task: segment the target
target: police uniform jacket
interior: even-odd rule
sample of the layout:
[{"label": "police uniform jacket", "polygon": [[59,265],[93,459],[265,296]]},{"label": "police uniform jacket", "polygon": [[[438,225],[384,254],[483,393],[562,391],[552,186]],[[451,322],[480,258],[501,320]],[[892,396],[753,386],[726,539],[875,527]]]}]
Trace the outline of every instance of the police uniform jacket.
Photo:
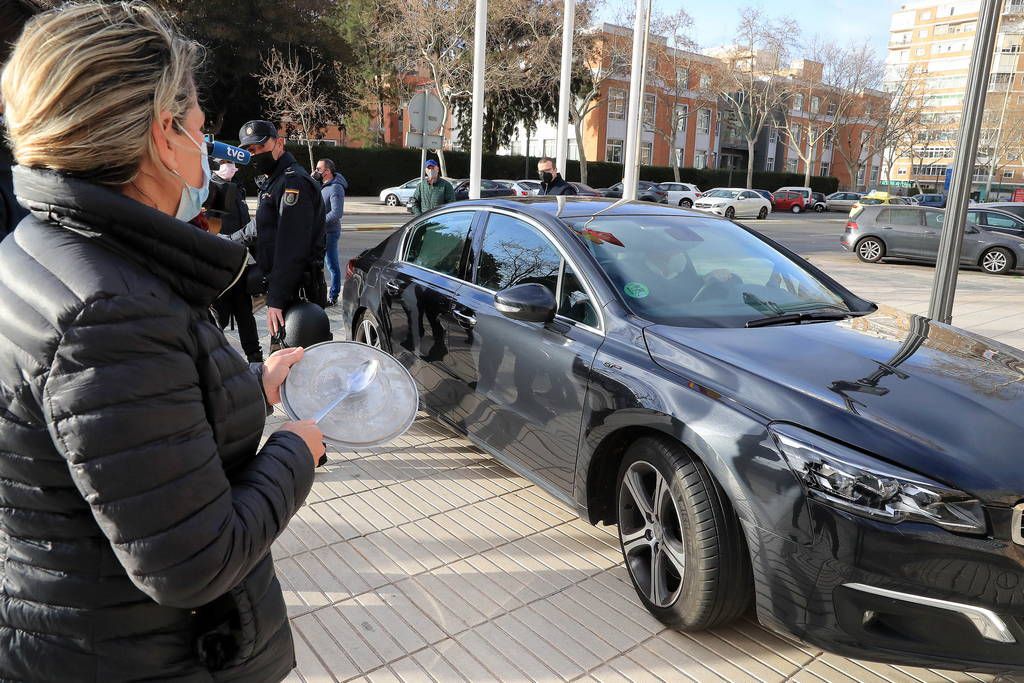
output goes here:
[{"label": "police uniform jacket", "polygon": [[47,171],[19,167],[14,170],[16,193],[33,211],[0,246],[4,293],[0,329],[0,637],[0,680],[57,683],[281,681],[295,665],[293,643],[280,584],[276,577],[270,547],[311,490],[313,458],[300,436],[279,430],[260,446],[267,410],[259,379],[209,318],[208,307],[242,273],[245,249],[98,185]]},{"label": "police uniform jacket", "polygon": [[290,153],[285,152],[262,184],[259,194],[255,218],[257,233],[257,264],[268,279],[267,303],[269,307],[284,309],[296,300],[302,288],[310,288],[305,292],[308,299],[317,303],[325,303],[316,300],[319,290],[323,290],[323,283],[313,283],[314,278],[323,279],[322,266],[326,249],[325,226],[325,211],[319,185],[296,161]]}]

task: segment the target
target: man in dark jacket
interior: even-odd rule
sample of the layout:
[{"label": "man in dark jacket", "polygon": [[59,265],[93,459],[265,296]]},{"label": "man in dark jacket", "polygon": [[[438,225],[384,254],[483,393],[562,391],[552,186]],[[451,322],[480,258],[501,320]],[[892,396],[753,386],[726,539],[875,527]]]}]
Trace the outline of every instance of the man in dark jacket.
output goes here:
[{"label": "man in dark jacket", "polygon": [[549,157],[543,157],[538,162],[538,176],[541,182],[541,188],[540,195],[562,195],[573,196],[577,195],[577,191],[575,187],[566,182],[560,175],[555,165],[554,160]]},{"label": "man in dark jacket", "polygon": [[268,325],[272,336],[271,351],[281,342],[279,334],[284,325],[284,311],[301,297],[325,307],[327,295],[324,278],[325,234],[325,212],[319,185],[284,147],[284,140],[278,136],[277,127],[269,121],[255,120],[244,124],[239,132],[240,146],[253,154],[251,162],[260,189],[255,219],[258,236],[256,260],[266,279],[267,291]]},{"label": "man in dark jacket", "polygon": [[347,179],[337,171],[334,161],[330,159],[319,159],[312,177],[322,183],[321,191],[326,213],[326,253],[325,264],[330,276],[330,280],[327,298],[327,306],[335,306],[343,282],[338,248],[341,234],[341,226],[344,209],[345,195],[348,186]]},{"label": "man in dark jacket", "polygon": [[455,192],[452,184],[440,176],[440,170],[437,162],[432,159],[426,161],[424,169],[424,177],[419,183],[409,204],[409,211],[417,216],[445,204],[455,201]]}]

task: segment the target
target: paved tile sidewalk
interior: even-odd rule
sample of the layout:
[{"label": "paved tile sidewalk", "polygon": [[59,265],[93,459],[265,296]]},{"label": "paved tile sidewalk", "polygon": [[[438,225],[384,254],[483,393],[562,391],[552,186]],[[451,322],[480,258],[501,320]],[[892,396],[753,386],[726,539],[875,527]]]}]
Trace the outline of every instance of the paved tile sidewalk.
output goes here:
[{"label": "paved tile sidewalk", "polygon": [[[623,568],[614,530],[585,524],[538,489],[440,426],[421,417],[406,436],[386,447],[332,455],[331,465],[318,473],[310,499],[273,548],[296,638],[298,668],[288,682],[403,681],[714,681],[917,683],[992,680],[988,677],[857,662],[797,645],[768,632],[749,616],[726,629],[686,635],[665,629],[640,606]],[[962,272],[956,322],[1024,348],[1021,280]],[[932,269],[898,265],[864,266],[845,255],[813,256],[813,260],[863,296],[921,313],[926,307]],[[287,419],[276,413],[267,424],[267,434]]]}]

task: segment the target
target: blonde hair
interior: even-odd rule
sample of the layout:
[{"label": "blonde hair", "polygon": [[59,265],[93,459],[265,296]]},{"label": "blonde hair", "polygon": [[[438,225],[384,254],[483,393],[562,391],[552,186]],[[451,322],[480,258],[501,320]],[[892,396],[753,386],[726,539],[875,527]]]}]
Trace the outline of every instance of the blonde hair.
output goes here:
[{"label": "blonde hair", "polygon": [[0,85],[8,134],[16,161],[23,166],[49,169],[116,187],[133,181],[144,158],[157,158],[150,132],[151,125],[161,112],[169,112],[179,124],[196,101],[194,74],[202,60],[202,47],[182,37],[168,19],[148,4],[133,1],[111,3],[91,2],[67,5],[34,17],[26,26],[0,76]]}]

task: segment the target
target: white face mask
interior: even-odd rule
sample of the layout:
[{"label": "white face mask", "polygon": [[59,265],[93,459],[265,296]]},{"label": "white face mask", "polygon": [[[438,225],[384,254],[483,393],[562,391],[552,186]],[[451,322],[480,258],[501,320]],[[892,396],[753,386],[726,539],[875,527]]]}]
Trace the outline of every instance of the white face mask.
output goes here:
[{"label": "white face mask", "polygon": [[209,195],[209,185],[212,175],[209,163],[207,147],[205,140],[201,143],[196,142],[180,125],[178,130],[196,145],[200,152],[201,165],[203,170],[203,181],[199,188],[192,187],[178,172],[172,171],[184,182],[176,214],[176,218],[183,221],[190,221],[201,213],[202,207]]},{"label": "white face mask", "polygon": [[231,181],[233,177],[237,172],[237,167],[233,164],[229,162],[223,162],[215,173],[217,176],[227,181]]}]

